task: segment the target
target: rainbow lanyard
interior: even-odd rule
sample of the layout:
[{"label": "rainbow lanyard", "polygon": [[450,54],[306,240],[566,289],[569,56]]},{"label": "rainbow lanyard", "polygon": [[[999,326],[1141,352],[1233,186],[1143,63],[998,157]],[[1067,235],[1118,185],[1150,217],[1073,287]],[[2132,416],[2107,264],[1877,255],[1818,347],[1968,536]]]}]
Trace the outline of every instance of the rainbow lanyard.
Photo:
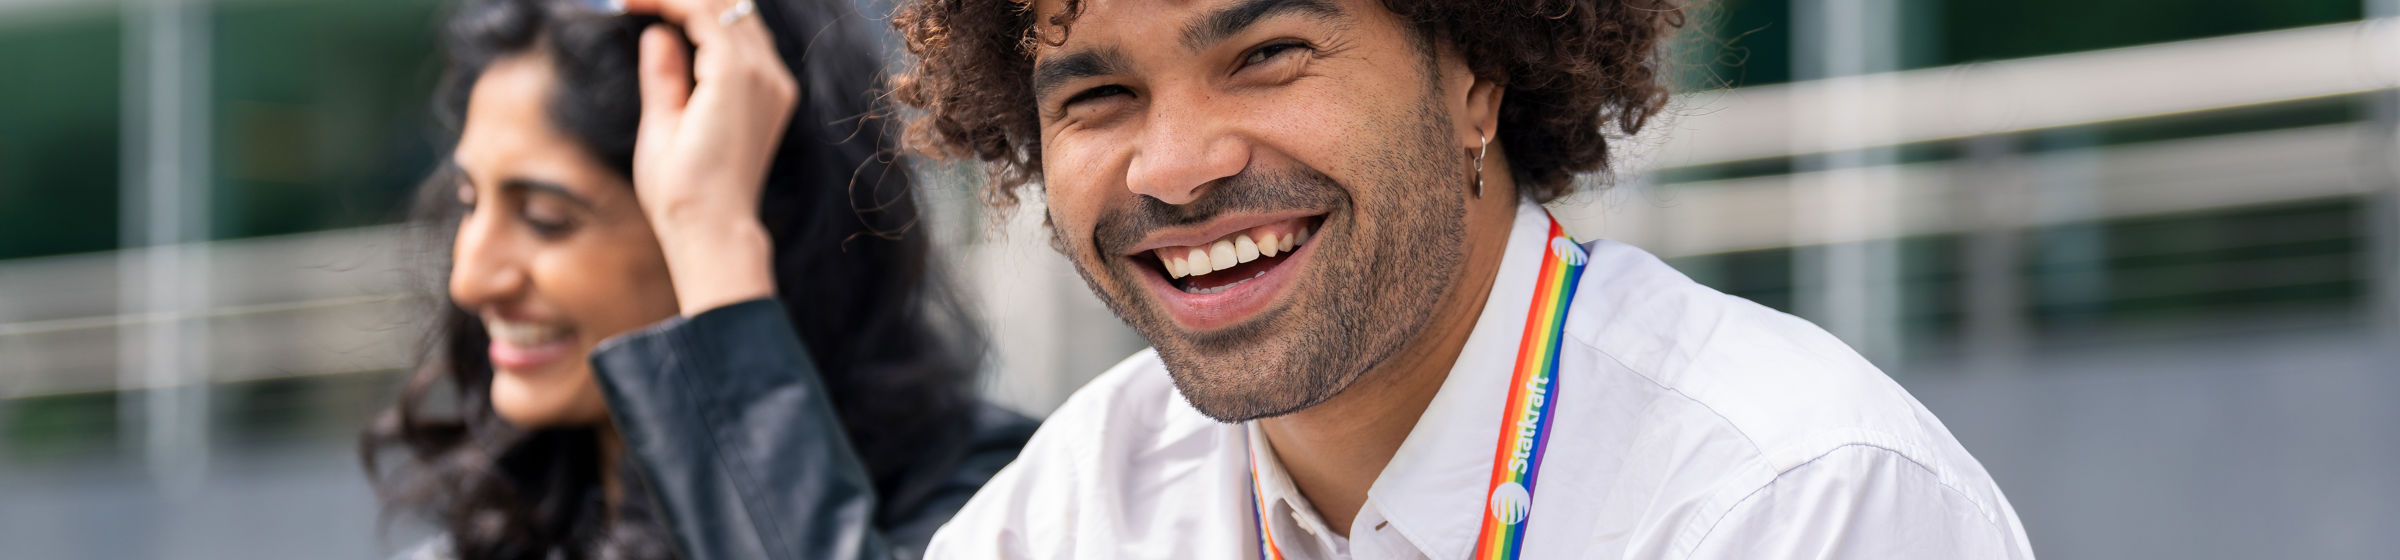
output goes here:
[{"label": "rainbow lanyard", "polygon": [[[1498,436],[1486,506],[1473,559],[1518,559],[1530,517],[1532,500],[1556,406],[1556,373],[1566,313],[1588,259],[1582,248],[1568,238],[1554,218],[1549,224],[1546,248],[1518,354]],[[1261,558],[1268,560],[1284,559],[1262,513],[1264,494],[1257,478],[1257,456],[1250,456],[1253,487],[1253,520],[1258,524]]]}]

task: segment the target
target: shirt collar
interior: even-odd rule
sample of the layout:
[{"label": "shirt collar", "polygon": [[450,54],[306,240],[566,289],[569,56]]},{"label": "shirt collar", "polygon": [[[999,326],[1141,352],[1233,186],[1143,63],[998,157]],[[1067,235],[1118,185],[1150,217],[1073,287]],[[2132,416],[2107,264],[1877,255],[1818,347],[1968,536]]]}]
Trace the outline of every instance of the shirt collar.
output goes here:
[{"label": "shirt collar", "polygon": [[[1243,423],[1249,454],[1253,458],[1252,469],[1260,514],[1269,525],[1275,525],[1277,544],[1288,552],[1302,547],[1295,539],[1312,539],[1309,549],[1326,551],[1343,549],[1344,539],[1334,532],[1313,506],[1298,490],[1286,471],[1281,468],[1280,461],[1262,428],[1254,421]],[[1324,557],[1329,555],[1321,553],[1302,557]],[[1288,530],[1294,527],[1301,529],[1298,533]]]},{"label": "shirt collar", "polygon": [[1481,527],[1493,452],[1516,356],[1542,258],[1547,254],[1551,217],[1541,205],[1521,200],[1494,285],[1459,356],[1440,389],[1393,458],[1369,489],[1368,504],[1431,559],[1463,558],[1470,554]]}]

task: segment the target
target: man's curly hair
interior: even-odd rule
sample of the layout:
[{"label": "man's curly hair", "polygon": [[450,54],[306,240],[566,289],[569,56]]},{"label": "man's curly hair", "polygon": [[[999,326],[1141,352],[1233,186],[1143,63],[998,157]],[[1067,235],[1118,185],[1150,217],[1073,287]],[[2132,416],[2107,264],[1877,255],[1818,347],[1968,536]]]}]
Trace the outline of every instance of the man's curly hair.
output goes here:
[{"label": "man's curly hair", "polygon": [[[1661,47],[1671,32],[1685,23],[1681,0],[1384,0],[1384,6],[1418,28],[1421,39],[1442,38],[1466,60],[1474,74],[1505,87],[1496,140],[1505,145],[1524,196],[1547,203],[1573,192],[1574,175],[1608,168],[1610,127],[1623,136],[1638,132],[1667,102]],[[1039,36],[1030,0],[913,0],[900,7],[891,20],[917,64],[894,77],[892,93],[899,102],[923,111],[909,120],[903,142],[913,151],[940,158],[974,157],[986,163],[990,175],[983,198],[998,209],[1016,205],[1020,188],[1041,180],[1040,122],[1030,82],[1036,41],[1063,42]],[[1081,12],[1081,0],[1063,0],[1064,9],[1047,23],[1064,29]]]}]

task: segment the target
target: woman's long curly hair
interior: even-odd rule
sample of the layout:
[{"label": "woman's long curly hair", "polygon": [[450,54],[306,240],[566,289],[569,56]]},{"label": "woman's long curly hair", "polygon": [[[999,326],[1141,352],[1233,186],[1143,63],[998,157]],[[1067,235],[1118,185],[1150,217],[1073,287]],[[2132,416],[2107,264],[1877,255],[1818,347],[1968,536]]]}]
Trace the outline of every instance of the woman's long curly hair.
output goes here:
[{"label": "woman's long curly hair", "polygon": [[[1383,0],[1382,5],[1418,28],[1422,47],[1442,43],[1459,51],[1476,76],[1495,81],[1506,89],[1495,139],[1505,145],[1523,196],[1546,203],[1572,193],[1574,175],[1608,169],[1611,135],[1631,136],[1668,102],[1661,49],[1673,30],[1684,25],[1684,0]],[[1036,41],[1061,42],[1082,9],[1082,0],[1062,0],[1062,10],[1037,29],[1031,0],[917,0],[906,2],[891,20],[918,65],[894,77],[893,97],[923,112],[908,125],[906,143],[912,150],[942,158],[972,157],[983,161],[991,178],[984,199],[995,207],[1007,208],[1017,203],[1019,188],[1041,181],[1040,121],[1030,82]]]},{"label": "woman's long curly hair", "polygon": [[[847,1],[761,0],[756,7],[803,92],[763,185],[760,219],[772,238],[775,282],[793,324],[825,376],[825,385],[849,436],[884,496],[909,464],[940,464],[962,449],[927,442],[959,441],[969,428],[972,377],[984,348],[952,291],[931,268],[926,228],[916,226],[920,211],[907,173],[894,156],[877,90],[882,71],[872,30]],[[362,438],[361,455],[389,510],[422,516],[444,529],[460,558],[647,558],[672,556],[671,540],[634,498],[617,511],[604,511],[602,433],[598,428],[518,430],[496,415],[489,397],[492,369],[484,350],[489,340],[480,323],[450,301],[438,280],[448,277],[450,244],[460,217],[453,195],[456,170],[444,166],[420,190],[412,222],[427,242],[426,290],[438,304],[424,359],[408,378],[397,404],[374,421]],[[449,69],[435,103],[454,141],[474,80],[495,59],[541,50],[552,56],[557,80],[547,111],[550,121],[622,176],[630,177],[639,106],[637,37],[655,18],[591,14],[574,8],[575,0],[465,0],[450,17],[445,32]],[[885,512],[906,510],[907,504],[885,503]]]}]

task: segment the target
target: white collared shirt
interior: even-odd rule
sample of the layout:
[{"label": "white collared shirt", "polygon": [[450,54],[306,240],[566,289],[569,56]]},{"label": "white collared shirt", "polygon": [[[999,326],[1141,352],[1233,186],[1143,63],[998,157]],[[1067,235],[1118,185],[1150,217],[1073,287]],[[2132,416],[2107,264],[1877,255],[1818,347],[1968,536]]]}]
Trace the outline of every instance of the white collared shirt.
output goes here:
[{"label": "white collared shirt", "polygon": [[[1700,286],[1652,256],[1628,245],[1598,240],[1584,245],[1590,259],[1569,309],[1554,384],[1555,417],[1526,531],[1522,558],[2032,558],[2015,512],[1983,468],[1920,403],[1841,342],[1806,321]],[[1432,402],[1370,489],[1345,538],[1330,529],[1300,494],[1251,424],[1223,424],[1201,415],[1177,392],[1155,352],[1138,353],[1083,387],[1043,424],[1016,461],[993,478],[932,541],[929,558],[1258,558],[1249,455],[1257,444],[1264,517],[1287,558],[1465,558],[1472,552],[1485,515],[1495,440],[1549,225],[1545,209],[1527,202],[1520,206],[1497,281],[1458,360]]]}]

